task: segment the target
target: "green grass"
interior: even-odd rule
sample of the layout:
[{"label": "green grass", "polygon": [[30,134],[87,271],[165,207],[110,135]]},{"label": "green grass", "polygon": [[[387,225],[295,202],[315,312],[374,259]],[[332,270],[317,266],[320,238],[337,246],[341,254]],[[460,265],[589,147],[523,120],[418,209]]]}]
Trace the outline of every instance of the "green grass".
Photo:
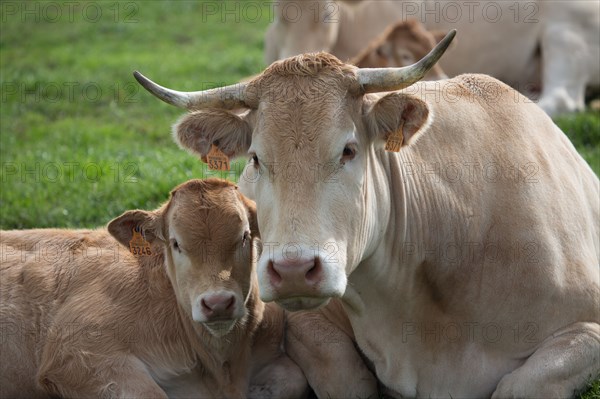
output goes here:
[{"label": "green grass", "polygon": [[581,394],[580,393],[579,399],[600,399],[600,379],[596,379],[596,380],[590,383],[585,391]]},{"label": "green grass", "polygon": [[[212,175],[196,158],[177,148],[170,136],[170,126],[183,111],[161,103],[140,88],[132,77],[132,71],[137,69],[171,86],[186,90],[231,83],[262,70],[263,34],[269,20],[252,23],[229,16],[223,24],[221,15],[204,15],[202,4],[196,2],[145,1],[141,2],[77,2],[71,22],[66,5],[62,9],[63,16],[54,21],[56,13],[44,3],[14,3],[18,9],[39,10],[38,14],[16,14],[4,7],[0,34],[1,70],[0,153],[1,165],[0,226],[4,228],[55,227],[91,227],[104,224],[128,208],[153,209],[167,198],[168,191],[177,184],[190,178]],[[96,22],[94,10],[99,7],[103,18]]]},{"label": "green grass", "polygon": [[[70,13],[68,2],[50,2],[59,5],[61,14],[59,18],[48,3],[0,2],[0,227],[4,229],[42,227],[92,227],[103,225],[126,210],[136,208],[153,209],[166,199],[171,188],[189,178],[218,175],[235,179],[236,173],[225,174],[209,172],[195,157],[177,148],[170,136],[170,126],[183,112],[157,100],[137,86],[131,74],[136,69],[170,87],[187,90],[233,83],[263,69],[263,35],[269,21],[267,5],[262,10],[263,18],[256,21],[251,9],[243,10],[238,24],[234,15],[206,15],[202,3],[187,1],[154,1],[96,2],[78,1]],[[596,173],[600,173],[600,113],[589,112],[560,118],[556,121],[567,134]],[[592,390],[581,397],[587,399],[600,397],[600,382],[596,381]],[[98,9],[102,16],[96,21]],[[27,9],[34,13],[21,13]]]}]

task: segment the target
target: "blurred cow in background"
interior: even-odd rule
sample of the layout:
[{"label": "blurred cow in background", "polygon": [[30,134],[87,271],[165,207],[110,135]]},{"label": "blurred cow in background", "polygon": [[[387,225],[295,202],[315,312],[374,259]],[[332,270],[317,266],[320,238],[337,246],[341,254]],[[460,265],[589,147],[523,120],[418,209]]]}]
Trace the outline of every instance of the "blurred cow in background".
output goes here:
[{"label": "blurred cow in background", "polygon": [[[434,32],[427,31],[421,23],[414,19],[398,22],[390,26],[355,57],[348,62],[360,68],[404,67],[412,64],[421,59],[434,48],[436,44],[445,36],[445,32],[438,31]],[[435,64],[425,77],[424,80],[436,80],[448,78],[441,67]]]},{"label": "blurred cow in background", "polygon": [[465,72],[482,73],[493,76],[527,94],[540,88],[539,105],[550,115],[584,109],[586,87],[600,87],[600,5],[598,0],[584,1],[545,1],[541,0],[502,2],[487,1],[475,2],[420,2],[396,0],[365,0],[358,2],[346,2],[331,0],[315,1],[280,1],[275,8],[275,20],[268,28],[265,39],[265,59],[267,63],[305,52],[326,51],[346,62],[360,52],[389,25],[401,19],[418,18],[427,29],[447,31],[456,28],[463,37],[441,62],[441,67],[451,77]]}]

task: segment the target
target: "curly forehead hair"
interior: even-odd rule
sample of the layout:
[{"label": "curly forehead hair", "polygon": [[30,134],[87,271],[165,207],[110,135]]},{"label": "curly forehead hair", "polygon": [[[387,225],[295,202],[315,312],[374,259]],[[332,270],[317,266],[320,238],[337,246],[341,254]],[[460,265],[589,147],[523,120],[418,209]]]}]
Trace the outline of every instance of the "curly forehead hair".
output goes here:
[{"label": "curly forehead hair", "polygon": [[259,87],[263,85],[269,85],[276,81],[281,81],[281,78],[314,78],[322,80],[327,80],[332,89],[337,88],[342,88],[353,92],[361,89],[356,77],[356,73],[357,67],[344,63],[334,56],[324,52],[302,54],[275,62],[265,69],[262,74],[249,83],[251,85]]}]

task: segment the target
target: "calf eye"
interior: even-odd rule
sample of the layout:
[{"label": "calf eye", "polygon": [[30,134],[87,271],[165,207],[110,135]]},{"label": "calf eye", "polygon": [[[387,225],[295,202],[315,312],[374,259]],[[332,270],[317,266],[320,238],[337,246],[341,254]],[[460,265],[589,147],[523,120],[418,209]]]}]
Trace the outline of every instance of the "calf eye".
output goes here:
[{"label": "calf eye", "polygon": [[341,161],[340,161],[342,164],[346,162],[350,161],[355,158],[356,153],[356,149],[352,146],[349,145],[345,146],[342,154]]},{"label": "calf eye", "polygon": [[171,239],[171,243],[173,250],[175,250],[179,252],[181,252],[181,250],[178,243],[175,239]]}]

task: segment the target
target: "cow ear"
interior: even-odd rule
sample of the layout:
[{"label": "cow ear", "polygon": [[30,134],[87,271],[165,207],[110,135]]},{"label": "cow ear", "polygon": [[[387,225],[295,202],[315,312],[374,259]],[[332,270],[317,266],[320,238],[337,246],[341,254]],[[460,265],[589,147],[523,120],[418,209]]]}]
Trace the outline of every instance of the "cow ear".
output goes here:
[{"label": "cow ear", "polygon": [[245,154],[248,150],[251,143],[252,130],[250,124],[246,121],[248,113],[242,117],[226,110],[214,109],[209,110],[202,110],[189,113],[180,118],[173,127],[173,133],[175,140],[181,147],[199,155],[203,162],[207,162],[206,157],[213,143],[224,153],[230,158]]},{"label": "cow ear", "polygon": [[386,95],[374,102],[365,101],[365,113],[366,125],[373,138],[377,141],[381,140],[385,142],[391,134],[401,133],[403,138],[402,143],[403,146],[408,145],[413,137],[426,125],[428,119],[429,111],[427,103],[413,96],[398,92],[394,92]]},{"label": "cow ear", "polygon": [[140,210],[131,210],[112,220],[107,227],[108,231],[118,242],[127,247],[132,239],[134,230],[140,232],[148,242],[152,242],[162,237],[160,222],[160,218],[156,212],[152,212]]}]

